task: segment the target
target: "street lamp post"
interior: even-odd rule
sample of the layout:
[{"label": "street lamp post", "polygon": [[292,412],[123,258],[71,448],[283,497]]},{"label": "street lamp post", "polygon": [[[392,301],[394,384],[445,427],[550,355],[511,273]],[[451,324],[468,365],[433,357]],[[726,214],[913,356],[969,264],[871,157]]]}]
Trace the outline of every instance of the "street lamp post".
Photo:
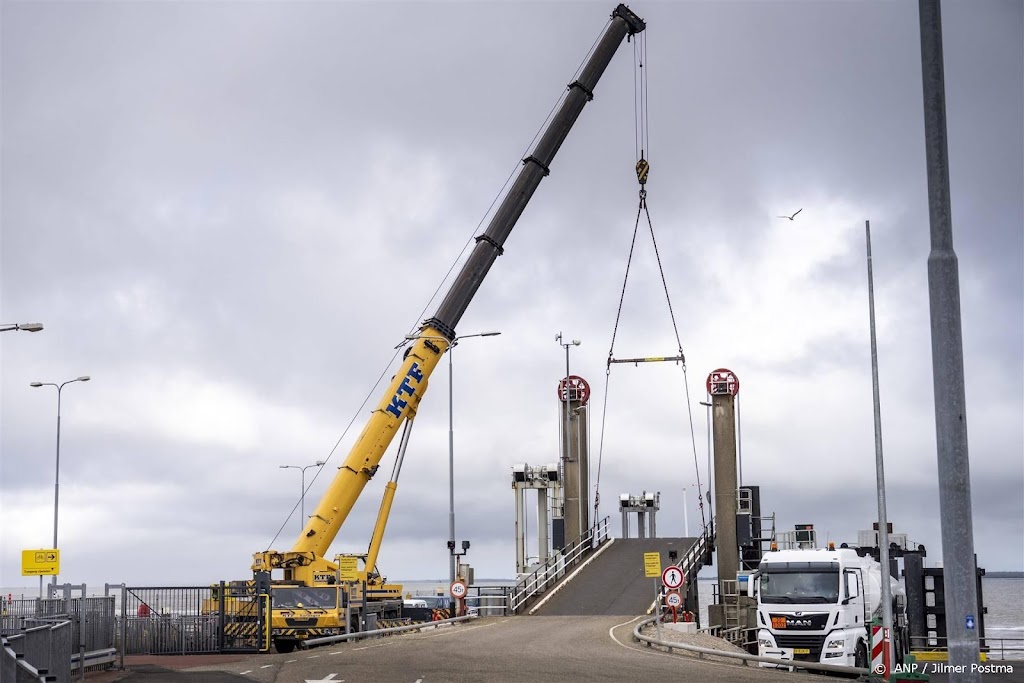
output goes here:
[{"label": "street lamp post", "polygon": [[19,324],[0,324],[0,332],[9,331],[14,331],[21,330],[19,331],[37,332],[43,330],[43,325],[40,323],[21,323]]},{"label": "street lamp post", "polygon": [[[448,546],[450,553],[450,583],[455,581],[456,576],[455,527],[454,494],[454,452],[453,407],[453,372],[452,351],[460,340],[475,337],[488,337],[501,335],[501,331],[490,331],[458,336],[451,340],[448,347],[449,371],[449,535]],[[407,340],[427,339],[431,338],[418,335],[406,335]]]},{"label": "street lamp post", "polygon": [[319,467],[325,464],[325,461],[318,460],[314,464],[306,466],[280,465],[279,468],[284,469],[299,469],[301,472],[301,485],[300,508],[300,534],[304,526],[305,517],[304,512],[304,496],[306,488],[304,481],[304,476],[305,470],[314,467]]},{"label": "street lamp post", "polygon": [[[53,548],[58,549],[58,522],[59,500],[59,479],[60,445],[61,405],[61,391],[65,385],[76,382],[88,382],[91,378],[87,374],[59,384],[55,383],[31,382],[30,387],[54,386],[57,390],[58,397],[57,406],[56,458],[55,473],[54,521],[53,532]],[[53,585],[56,587],[57,575],[53,574]],[[39,329],[29,331],[37,331],[43,327],[37,324]]]}]

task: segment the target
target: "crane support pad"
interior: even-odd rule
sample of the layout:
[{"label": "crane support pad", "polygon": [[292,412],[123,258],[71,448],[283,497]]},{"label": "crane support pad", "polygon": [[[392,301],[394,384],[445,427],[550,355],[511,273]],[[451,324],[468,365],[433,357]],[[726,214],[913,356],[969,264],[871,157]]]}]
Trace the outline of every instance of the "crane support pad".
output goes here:
[{"label": "crane support pad", "polygon": [[667,362],[665,361],[681,362],[685,363],[685,357],[681,355],[677,356],[665,357],[650,357],[640,358],[618,359],[610,358],[608,362],[610,363],[631,363],[635,364],[645,362]]}]

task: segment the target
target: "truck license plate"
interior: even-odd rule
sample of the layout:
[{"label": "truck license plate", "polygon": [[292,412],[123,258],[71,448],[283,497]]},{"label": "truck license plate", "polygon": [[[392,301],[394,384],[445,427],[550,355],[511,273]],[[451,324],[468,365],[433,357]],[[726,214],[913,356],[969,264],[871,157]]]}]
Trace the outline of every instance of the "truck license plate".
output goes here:
[{"label": "truck license plate", "polygon": [[806,648],[795,648],[794,650],[794,654],[799,655],[805,655],[810,654],[810,649]]}]

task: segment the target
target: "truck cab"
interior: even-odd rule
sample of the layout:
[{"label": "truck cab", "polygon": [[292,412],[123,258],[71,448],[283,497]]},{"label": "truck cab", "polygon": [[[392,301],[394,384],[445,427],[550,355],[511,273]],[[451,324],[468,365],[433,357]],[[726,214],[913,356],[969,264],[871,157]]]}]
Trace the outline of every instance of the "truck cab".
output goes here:
[{"label": "truck cab", "polygon": [[[867,668],[869,664],[871,621],[881,616],[881,567],[875,560],[859,556],[852,548],[771,551],[765,555],[748,584],[748,594],[757,600],[758,655],[793,661],[796,666],[802,661]],[[901,635],[906,624],[904,591],[897,580],[890,578],[894,604],[894,644],[907,642]],[[896,647],[897,661],[901,659],[901,647]]]}]

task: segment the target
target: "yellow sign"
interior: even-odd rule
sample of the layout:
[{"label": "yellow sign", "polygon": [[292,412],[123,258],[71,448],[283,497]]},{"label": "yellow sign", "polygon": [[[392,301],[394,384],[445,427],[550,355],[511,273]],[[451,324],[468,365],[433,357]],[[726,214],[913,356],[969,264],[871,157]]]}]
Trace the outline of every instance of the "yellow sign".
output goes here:
[{"label": "yellow sign", "polygon": [[650,578],[659,578],[662,572],[659,552],[648,552],[644,554],[644,563],[645,577]]},{"label": "yellow sign", "polygon": [[354,557],[338,557],[340,580],[344,582],[351,582],[359,580],[358,569],[358,558]]},{"label": "yellow sign", "polygon": [[22,576],[37,575],[56,575],[60,573],[59,569],[60,555],[59,549],[34,549],[34,550],[22,550]]}]

